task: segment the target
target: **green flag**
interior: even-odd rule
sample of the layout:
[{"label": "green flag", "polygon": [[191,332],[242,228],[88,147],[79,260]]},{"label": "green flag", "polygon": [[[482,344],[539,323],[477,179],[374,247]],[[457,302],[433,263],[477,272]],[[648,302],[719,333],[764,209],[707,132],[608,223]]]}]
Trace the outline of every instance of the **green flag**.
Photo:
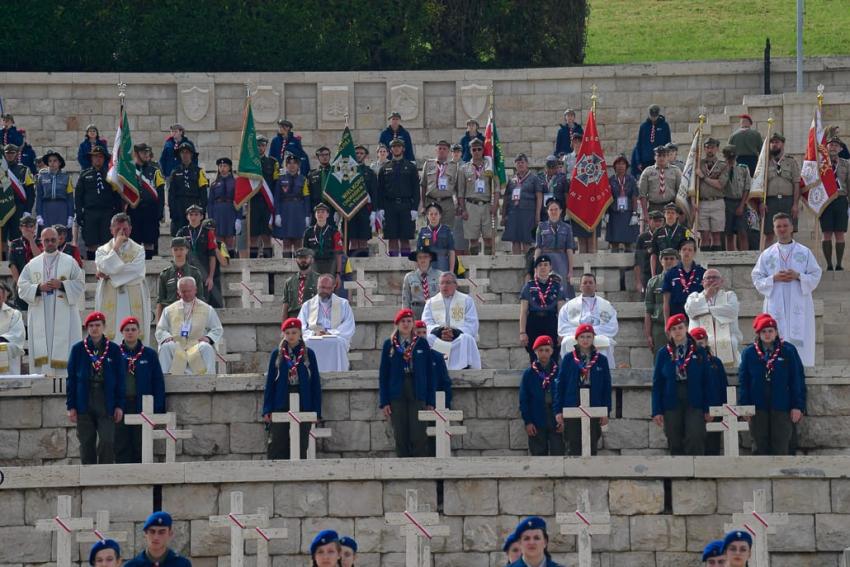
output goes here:
[{"label": "green flag", "polygon": [[499,179],[502,186],[506,185],[507,180],[505,170],[502,148],[497,131],[494,116],[491,110],[485,131],[484,150],[484,156],[491,158],[494,175]]},{"label": "green flag", "polygon": [[140,193],[141,185],[136,167],[133,158],[133,144],[127,114],[122,105],[119,126],[116,132],[116,136],[107,177],[108,181],[117,192],[134,208],[140,200]]},{"label": "green flag", "polygon": [[353,139],[349,128],[345,127],[338,148],[337,154],[331,163],[329,174],[325,179],[323,190],[324,199],[334,207],[345,220],[350,220],[369,199],[365,179],[360,170],[360,164],[356,161]]},{"label": "green flag", "polygon": [[242,137],[236,173],[234,204],[236,208],[240,207],[261,190],[266,203],[270,210],[274,210],[272,189],[267,184],[262,174],[262,163],[256,140],[256,133],[250,97],[247,101],[242,132]]}]

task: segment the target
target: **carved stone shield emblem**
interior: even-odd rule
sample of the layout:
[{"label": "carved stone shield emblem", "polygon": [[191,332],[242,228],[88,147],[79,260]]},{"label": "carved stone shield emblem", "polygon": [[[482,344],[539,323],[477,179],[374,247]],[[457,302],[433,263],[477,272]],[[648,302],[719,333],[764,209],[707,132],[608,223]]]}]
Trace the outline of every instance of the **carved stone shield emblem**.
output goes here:
[{"label": "carved stone shield emblem", "polygon": [[206,116],[210,105],[210,88],[201,88],[197,86],[193,86],[188,89],[181,90],[181,99],[182,107],[186,117],[193,122],[199,122]]},{"label": "carved stone shield emblem", "polygon": [[276,92],[272,86],[259,86],[253,95],[252,100],[252,108],[255,119],[259,122],[270,123],[276,121],[280,115],[280,101],[281,97],[279,92]]},{"label": "carved stone shield emblem", "polygon": [[349,111],[349,86],[323,86],[321,90],[322,120],[333,122],[340,122],[344,120]]},{"label": "carved stone shield emblem", "polygon": [[419,87],[409,84],[393,85],[390,90],[390,111],[399,112],[403,121],[411,121],[417,118],[419,114]]},{"label": "carved stone shield emblem", "polygon": [[489,89],[486,85],[472,84],[460,87],[461,95],[461,107],[469,119],[477,119],[482,115],[486,108]]}]

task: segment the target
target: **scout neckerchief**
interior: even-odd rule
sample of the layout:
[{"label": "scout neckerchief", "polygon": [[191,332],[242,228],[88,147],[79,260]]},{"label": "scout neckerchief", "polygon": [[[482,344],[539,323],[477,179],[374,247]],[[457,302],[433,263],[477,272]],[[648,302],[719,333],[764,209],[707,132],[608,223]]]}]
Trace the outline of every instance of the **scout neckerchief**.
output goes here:
[{"label": "scout neckerchief", "polygon": [[480,178],[485,166],[485,163],[481,163],[480,165],[476,164],[473,160],[473,162],[470,162],[473,168],[476,180]]},{"label": "scout neckerchief", "polygon": [[420,272],[420,277],[422,285],[423,296],[426,301],[430,298],[430,289],[428,281],[427,272]]},{"label": "scout neckerchief", "polygon": [[137,344],[138,348],[138,352],[134,355],[129,351],[124,348],[125,344],[123,340],[119,346],[119,348],[123,358],[127,361],[127,369],[130,374],[135,374],[135,369],[137,361],[140,359],[144,350],[140,340]]},{"label": "scout neckerchief", "polygon": [[[193,253],[197,253],[197,243],[200,238],[202,231],[202,225],[194,228],[190,225],[188,225],[189,231],[189,237]],[[197,228],[197,234],[194,233]]]},{"label": "scout neckerchief", "polygon": [[288,136],[284,137],[282,137],[282,141],[280,155],[280,160],[281,162],[285,162],[285,158],[286,148],[288,141]]},{"label": "scout neckerchief", "polygon": [[685,276],[685,272],[682,264],[678,268],[678,279],[682,286],[684,292],[689,292],[691,287],[694,283],[697,275],[696,264],[694,264],[689,272],[689,276],[686,280]]},{"label": "scout neckerchief", "polygon": [[717,160],[713,161],[710,169],[708,169],[708,162],[706,159],[707,176],[710,177],[713,173],[719,162],[719,160]]},{"label": "scout neckerchief", "polygon": [[398,336],[399,334],[397,330],[392,336],[391,339],[393,351],[397,352],[402,355],[403,360],[406,366],[409,366],[412,359],[412,353],[415,345],[418,340],[418,336],[414,336],[409,342],[408,346],[406,348],[401,345]]},{"label": "scout neckerchief", "polygon": [[320,256],[324,254],[325,240],[325,236],[330,227],[329,223],[325,225],[324,229],[322,229],[321,233],[318,232],[320,227],[319,227],[318,222],[314,227],[314,237],[316,241],[319,248],[318,252]]},{"label": "scout neckerchief", "polygon": [[437,179],[437,183],[439,187],[439,180],[444,174],[447,168],[447,163],[440,164],[442,163],[439,162],[435,162],[436,167]]},{"label": "scout neckerchief", "polygon": [[669,354],[676,367],[677,375],[684,377],[686,374],[687,369],[695,353],[695,344],[688,340],[688,349],[684,357],[679,357],[671,344],[669,342],[666,347]]},{"label": "scout neckerchief", "polygon": [[573,352],[573,359],[580,372],[580,379],[582,384],[586,384],[590,377],[590,372],[597,361],[600,353],[593,348],[591,352],[592,356],[587,359],[583,356],[579,356],[579,348],[577,345]]},{"label": "scout neckerchief", "polygon": [[760,347],[761,341],[757,339],[753,344],[755,350],[759,360],[765,364],[766,370],[765,379],[769,380],[777,360],[781,353],[783,341],[777,337],[774,350],[769,357],[764,353]]},{"label": "scout neckerchief", "polygon": [[664,169],[662,168],[657,168],[659,179],[659,193],[663,195],[665,192],[666,187],[665,180]]},{"label": "scout neckerchief", "polygon": [[293,354],[297,350],[298,352],[294,359],[290,351],[288,343],[281,346],[281,353],[283,358],[287,365],[288,371],[288,380],[289,384],[295,384],[298,378],[297,372],[299,364],[301,364],[304,358],[304,354],[305,350],[302,343],[300,342],[292,350]]},{"label": "scout neckerchief", "polygon": [[[98,355],[94,343],[89,335],[83,342],[84,349],[89,357],[95,374],[101,373],[108,349],[108,343],[104,345],[103,352]],[[90,349],[89,347],[89,342],[93,343]]]},{"label": "scout neckerchief", "polygon": [[184,274],[183,269],[185,267],[185,263],[183,266],[179,267],[175,264],[174,266],[175,270],[175,276],[177,280],[181,279],[182,278]]},{"label": "scout neckerchief", "polygon": [[541,380],[541,386],[544,391],[548,389],[552,381],[558,370],[558,364],[551,360],[552,366],[548,374],[538,360],[531,363],[532,370],[536,373]]},{"label": "scout neckerchief", "polygon": [[519,191],[517,194],[517,197],[512,199],[514,202],[518,202],[521,198],[522,187],[525,179],[529,177],[530,171],[529,169],[521,178],[518,172],[515,177],[515,184]]},{"label": "scout neckerchief", "polygon": [[542,285],[535,275],[533,281],[534,285],[533,289],[536,293],[540,306],[544,307],[548,305],[549,295],[551,291],[554,282],[554,278],[550,275],[547,279],[547,286],[545,291],[542,290]]},{"label": "scout neckerchief", "polygon": [[299,274],[299,280],[297,294],[298,305],[303,305],[304,294],[307,274]]}]

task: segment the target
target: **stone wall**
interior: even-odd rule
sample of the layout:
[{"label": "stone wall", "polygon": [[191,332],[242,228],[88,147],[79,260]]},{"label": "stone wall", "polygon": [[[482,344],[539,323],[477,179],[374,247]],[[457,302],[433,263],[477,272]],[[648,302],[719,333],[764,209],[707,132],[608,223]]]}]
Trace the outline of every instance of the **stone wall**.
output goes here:
[{"label": "stone wall", "polygon": [[435,567],[497,567],[505,564],[500,544],[522,516],[538,514],[549,522],[550,548],[556,561],[565,565],[576,565],[575,537],[559,535],[554,515],[574,512],[578,490],[589,490],[592,510],[610,510],[612,535],[593,537],[594,566],[698,567],[703,544],[718,537],[756,488],[767,490],[767,510],[788,513],[788,523],[768,538],[773,567],[835,567],[850,535],[850,480],[845,478],[850,462],[847,458],[616,458],[599,457],[593,460],[537,459],[533,465],[521,458],[384,461],[351,460],[314,463],[202,463],[129,467],[114,466],[5,469],[6,481],[0,488],[0,541],[15,544],[0,546],[0,564],[33,567],[56,560],[50,535],[34,530],[35,521],[54,516],[57,494],[72,495],[72,516],[93,517],[98,510],[109,510],[115,530],[127,530],[129,538],[123,549],[136,551],[142,546],[141,526],[156,500],[175,517],[175,549],[190,556],[196,567],[229,566],[229,530],[209,528],[208,516],[229,513],[229,492],[243,491],[246,514],[262,506],[270,510],[272,526],[288,528],[289,538],[269,544],[275,567],[307,563],[310,540],[321,529],[332,528],[356,538],[360,548],[357,564],[366,567],[401,567],[404,563],[404,544],[396,529],[385,525],[384,513],[403,511],[405,490],[416,489],[421,508],[438,512],[451,535],[431,540]]},{"label": "stone wall", "polygon": [[[194,438],[178,442],[179,461],[265,459],[265,436],[261,416],[265,378],[258,375],[226,375],[214,377],[167,377],[167,410],[176,412],[179,428],[192,430]],[[0,389],[0,465],[79,463],[76,432],[66,418],[62,384],[46,379],[27,380]],[[455,456],[526,455],[527,439],[519,412],[518,391],[520,371],[453,371],[453,408],[463,410],[467,434],[453,438]],[[320,458],[391,457],[394,453],[393,430],[379,412],[376,371],[323,375],[323,417],[333,436],[318,443]],[[614,370],[613,418],[604,432],[601,453],[612,455],[662,455],[667,453],[664,432],[650,421],[651,405],[650,394],[651,374],[650,370]],[[808,372],[808,414],[800,426],[800,452],[812,455],[848,454],[850,447],[850,373],[848,369],[821,367]],[[744,447],[749,447],[749,437],[744,433]],[[165,445],[156,447],[163,453]]]},{"label": "stone wall", "polygon": [[[442,138],[458,140],[469,117],[486,123],[488,95],[492,90],[506,156],[525,151],[539,164],[553,149],[558,124],[566,107],[575,108],[584,122],[594,84],[599,88],[598,124],[606,155],[629,154],[649,104],[659,103],[673,128],[675,142],[690,143],[689,131],[703,107],[708,116],[707,133],[720,138],[727,137],[740,112],[751,110],[760,129],[764,130],[769,112],[779,121],[776,126],[789,136],[789,150],[799,154],[808,127],[814,95],[795,95],[795,67],[792,59],[774,59],[770,82],[776,95],[762,99],[762,61],[664,62],[653,64],[537,69],[304,73],[210,73],[174,74],[0,73],[5,109],[13,114],[39,153],[51,147],[67,157],[70,170],[77,171],[76,150],[88,123],[95,123],[111,145],[118,111],[117,82],[128,82],[127,109],[135,142],[148,141],[158,153],[171,123],[181,121],[199,147],[201,163],[211,170],[217,157],[237,155],[246,82],[251,82],[258,132],[276,133],[275,121],[282,116],[292,120],[310,156],[319,145],[335,146],[348,116],[356,141],[374,147],[390,111],[399,111],[412,135],[420,159],[432,155],[432,144]],[[850,99],[846,93],[850,78],[850,57],[810,58],[805,63],[806,92],[813,94],[818,83],[826,86],[824,123],[840,125],[844,132],[850,131]]]}]

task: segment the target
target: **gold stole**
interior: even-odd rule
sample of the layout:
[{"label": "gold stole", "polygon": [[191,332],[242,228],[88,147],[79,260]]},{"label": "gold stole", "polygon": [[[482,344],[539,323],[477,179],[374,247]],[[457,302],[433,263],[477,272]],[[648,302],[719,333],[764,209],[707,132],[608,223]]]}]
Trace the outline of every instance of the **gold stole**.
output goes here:
[{"label": "gold stole", "polygon": [[[313,298],[309,302],[316,302],[310,305],[308,320],[308,329],[315,331],[319,328],[317,323],[320,306],[320,299],[318,295]],[[331,295],[331,324],[330,329],[334,329],[339,326],[341,319],[341,302],[335,295]]]},{"label": "gold stole", "polygon": [[196,376],[206,374],[206,365],[200,353],[200,338],[204,336],[209,316],[209,306],[196,300],[190,321],[191,325],[188,337],[183,337],[180,332],[184,322],[182,301],[178,301],[175,308],[168,313],[169,328],[175,345],[175,350],[171,370],[171,374],[184,374],[187,364]]},{"label": "gold stole", "polygon": [[[452,299],[450,310],[450,316],[451,320],[448,326],[454,328],[459,328],[461,324],[465,324],[466,295],[456,292]],[[432,315],[436,323],[441,327],[447,326],[445,319],[445,300],[441,293],[432,299],[431,308]]]},{"label": "gold stole", "polygon": [[[712,353],[722,361],[726,366],[734,364],[736,358],[732,343],[730,325],[716,322],[714,318],[709,312],[696,318],[698,325],[706,329]],[[715,306],[723,306],[727,305],[727,296],[725,290],[715,295]]]},{"label": "gold stole", "polygon": [[[45,320],[48,315],[45,310],[46,303],[45,295],[41,295],[41,300],[37,306],[30,306],[32,328],[28,330],[32,339],[32,346],[34,352],[30,353],[35,367],[30,372],[37,372],[39,367],[49,364],[51,369],[66,369],[68,356],[70,349],[70,312],[71,306],[67,304],[67,297],[65,291],[57,290],[53,293],[55,310],[53,314],[53,358],[49,358],[47,350],[46,327]],[[68,263],[65,259],[75,262],[72,257],[59,252],[55,261],[56,272],[53,276],[61,281],[71,280],[71,272],[73,265]],[[45,281],[44,272],[44,264],[45,254],[41,254],[30,262],[31,269],[30,273],[32,282],[38,285]],[[65,305],[58,300],[65,298]]]},{"label": "gold stole", "polygon": [[[107,324],[104,333],[109,340],[113,340],[114,323],[117,319],[117,300],[118,290],[112,283],[111,279],[102,280],[101,293],[101,310],[106,316]],[[142,294],[142,282],[124,285],[128,297],[131,314],[136,317],[143,323],[146,318],[144,314],[144,306]],[[129,246],[127,246],[125,252],[118,255],[125,264],[132,262],[140,252],[144,255],[144,247],[132,241],[128,241]],[[141,341],[146,342],[149,331],[142,323],[141,334]]]}]

